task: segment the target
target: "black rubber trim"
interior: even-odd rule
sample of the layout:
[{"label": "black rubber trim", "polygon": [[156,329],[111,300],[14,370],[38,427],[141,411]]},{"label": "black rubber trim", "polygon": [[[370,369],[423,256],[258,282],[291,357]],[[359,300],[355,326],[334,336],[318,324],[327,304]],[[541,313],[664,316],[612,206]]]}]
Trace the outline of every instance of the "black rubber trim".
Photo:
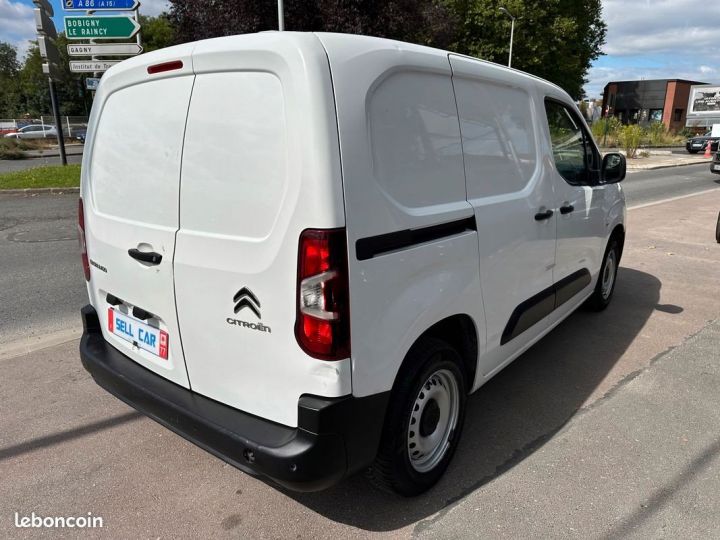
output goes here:
[{"label": "black rubber trim", "polygon": [[358,260],[367,260],[379,255],[393,251],[409,248],[416,245],[463,233],[464,232],[477,230],[476,221],[474,215],[471,217],[436,225],[415,229],[408,229],[356,240],[356,256]]},{"label": "black rubber trim", "polygon": [[294,428],[275,423],[212,400],[173,383],[139,365],[106,342],[101,332],[97,314],[91,305],[81,309],[84,329],[80,344],[80,355],[83,365],[101,387],[147,416],[228,463],[247,473],[267,477],[288,488],[299,491],[316,491],[330,487],[346,476],[365,468],[373,461],[379,444],[389,392],[358,398],[351,396],[332,398],[304,395],[298,400],[298,427]]},{"label": "black rubber trim", "polygon": [[589,270],[584,268],[568,276],[518,305],[512,313],[502,335],[500,344],[504,345],[540,321],[584,289],[591,283],[591,276]]}]

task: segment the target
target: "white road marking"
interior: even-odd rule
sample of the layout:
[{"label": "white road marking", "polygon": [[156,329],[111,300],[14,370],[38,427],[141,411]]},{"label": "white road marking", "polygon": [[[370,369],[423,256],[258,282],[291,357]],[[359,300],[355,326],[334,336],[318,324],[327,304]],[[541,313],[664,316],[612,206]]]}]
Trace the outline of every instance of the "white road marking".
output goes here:
[{"label": "white road marking", "polygon": [[683,195],[673,197],[629,207],[628,206],[628,210],[633,210],[653,206],[687,198],[696,196],[720,190],[720,187],[716,187],[701,191]]}]

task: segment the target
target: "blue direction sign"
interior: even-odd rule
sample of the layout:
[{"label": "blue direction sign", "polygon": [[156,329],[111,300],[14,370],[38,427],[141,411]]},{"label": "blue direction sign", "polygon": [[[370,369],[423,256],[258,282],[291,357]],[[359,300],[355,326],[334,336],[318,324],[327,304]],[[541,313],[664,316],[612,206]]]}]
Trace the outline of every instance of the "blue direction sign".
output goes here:
[{"label": "blue direction sign", "polygon": [[105,10],[108,11],[112,10],[131,11],[136,9],[140,4],[139,0],[62,0],[65,10],[70,11],[89,11],[87,10],[101,11]]}]

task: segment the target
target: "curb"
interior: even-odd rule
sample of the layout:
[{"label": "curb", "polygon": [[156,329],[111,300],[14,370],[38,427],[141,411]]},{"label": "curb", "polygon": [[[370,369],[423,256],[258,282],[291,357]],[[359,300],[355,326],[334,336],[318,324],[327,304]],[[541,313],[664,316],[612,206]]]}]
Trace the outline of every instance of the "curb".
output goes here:
[{"label": "curb", "polygon": [[0,189],[0,194],[56,194],[75,193],[79,193],[79,187],[67,187],[65,188],[34,188],[12,189]]},{"label": "curb", "polygon": [[671,164],[651,166],[649,167],[637,168],[627,167],[628,172],[637,172],[670,168],[685,166],[698,165],[710,165],[711,161],[705,162],[683,163],[675,164]]}]

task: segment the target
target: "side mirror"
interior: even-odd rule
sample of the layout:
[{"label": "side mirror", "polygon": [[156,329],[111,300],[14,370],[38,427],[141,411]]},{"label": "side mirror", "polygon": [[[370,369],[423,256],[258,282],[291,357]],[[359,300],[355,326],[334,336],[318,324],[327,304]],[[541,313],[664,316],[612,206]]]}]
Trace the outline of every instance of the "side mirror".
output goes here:
[{"label": "side mirror", "polygon": [[626,177],[626,160],[625,156],[619,153],[608,153],[603,157],[601,173],[601,182],[605,184],[609,184],[621,182]]}]

